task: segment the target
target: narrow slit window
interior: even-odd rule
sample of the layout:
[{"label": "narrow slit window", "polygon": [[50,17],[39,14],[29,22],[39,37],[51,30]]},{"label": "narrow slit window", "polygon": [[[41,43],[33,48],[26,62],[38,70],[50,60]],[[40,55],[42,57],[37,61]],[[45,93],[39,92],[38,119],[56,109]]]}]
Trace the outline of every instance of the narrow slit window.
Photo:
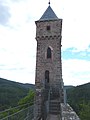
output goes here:
[{"label": "narrow slit window", "polygon": [[47,52],[47,58],[51,58],[52,56],[51,49],[52,48],[48,47]]},{"label": "narrow slit window", "polygon": [[46,83],[49,83],[49,71],[47,69],[45,72],[45,79]]}]

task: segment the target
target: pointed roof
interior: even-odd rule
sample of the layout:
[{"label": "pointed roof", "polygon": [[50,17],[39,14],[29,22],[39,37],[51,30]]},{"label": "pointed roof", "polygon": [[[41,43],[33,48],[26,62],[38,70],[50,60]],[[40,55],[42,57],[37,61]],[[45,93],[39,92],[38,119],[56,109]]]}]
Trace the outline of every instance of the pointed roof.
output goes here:
[{"label": "pointed roof", "polygon": [[51,20],[55,20],[59,19],[56,15],[53,10],[50,6],[50,4],[42,16],[39,20],[40,21]]}]

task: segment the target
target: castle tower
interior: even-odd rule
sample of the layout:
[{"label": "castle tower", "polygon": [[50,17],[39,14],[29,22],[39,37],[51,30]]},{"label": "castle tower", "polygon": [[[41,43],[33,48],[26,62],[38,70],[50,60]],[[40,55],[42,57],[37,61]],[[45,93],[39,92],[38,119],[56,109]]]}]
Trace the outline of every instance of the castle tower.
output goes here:
[{"label": "castle tower", "polygon": [[63,102],[63,86],[62,73],[62,69],[61,52],[61,47],[62,29],[62,19],[59,19],[54,12],[49,4],[48,8],[46,10],[42,16],[39,20],[35,22],[36,24],[36,35],[37,47],[36,64],[36,73],[35,84],[36,88],[35,105],[35,116],[36,120],[41,119],[39,118],[45,119],[45,117],[50,110],[50,100],[59,99],[59,102]]}]

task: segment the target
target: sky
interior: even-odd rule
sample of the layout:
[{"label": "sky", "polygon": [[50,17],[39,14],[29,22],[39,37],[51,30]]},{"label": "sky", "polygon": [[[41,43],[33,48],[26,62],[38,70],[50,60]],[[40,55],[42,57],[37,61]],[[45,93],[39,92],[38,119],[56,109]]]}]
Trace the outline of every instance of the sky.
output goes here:
[{"label": "sky", "polygon": [[[35,83],[35,77],[36,55],[36,42],[35,38],[36,34],[36,30],[35,21],[39,20],[46,9],[47,9],[49,0],[37,0],[39,1],[33,0],[0,0],[0,77],[3,78],[14,81],[24,83]],[[79,85],[84,84],[90,82],[90,1],[88,0],[51,0],[51,6],[54,11],[58,17],[63,19],[62,32],[62,74],[63,80],[65,85]]]}]

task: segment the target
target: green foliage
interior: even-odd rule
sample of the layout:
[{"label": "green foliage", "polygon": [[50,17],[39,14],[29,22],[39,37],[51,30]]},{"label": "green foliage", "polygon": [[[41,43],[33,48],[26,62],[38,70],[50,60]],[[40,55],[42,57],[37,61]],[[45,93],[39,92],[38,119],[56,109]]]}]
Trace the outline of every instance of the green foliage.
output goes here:
[{"label": "green foliage", "polygon": [[20,105],[24,104],[29,103],[33,104],[34,100],[34,98],[35,92],[32,90],[30,90],[27,96],[21,99],[18,104]]},{"label": "green foliage", "polygon": [[9,115],[11,115],[19,111],[19,109],[13,108],[9,109],[5,110],[7,111],[0,112],[0,119],[7,117]]},{"label": "green foliage", "polygon": [[[25,111],[22,115],[22,112],[20,113],[20,111],[24,110],[23,111],[25,110],[27,112],[29,107],[32,105],[33,105],[34,101],[34,99],[35,91],[33,90],[29,90],[28,94],[26,94],[28,95],[23,98],[19,100],[18,105],[17,107],[14,107],[6,110],[2,112],[0,112],[0,119],[1,119],[8,116],[8,115],[12,116],[11,115],[13,116],[14,114],[21,114],[22,117],[24,119],[25,114],[26,116]],[[18,117],[19,117],[19,116],[18,115]],[[21,117],[20,116],[20,118],[21,118]],[[15,120],[15,119],[14,118],[14,120]]]},{"label": "green foliage", "polygon": [[34,85],[28,84],[24,84],[16,82],[11,81],[4,79],[0,78],[0,111],[4,110],[8,108],[13,107],[18,105],[18,102],[19,100],[27,95],[29,91],[29,89],[34,89]]},{"label": "green foliage", "polygon": [[79,116],[81,120],[90,120],[90,83],[87,84],[83,85],[82,85],[68,89],[67,90],[67,98],[68,102],[76,112]]},{"label": "green foliage", "polygon": [[79,115],[81,119],[82,120],[90,120],[90,101],[89,103],[85,103],[85,102],[81,104],[80,103],[80,108]]}]

